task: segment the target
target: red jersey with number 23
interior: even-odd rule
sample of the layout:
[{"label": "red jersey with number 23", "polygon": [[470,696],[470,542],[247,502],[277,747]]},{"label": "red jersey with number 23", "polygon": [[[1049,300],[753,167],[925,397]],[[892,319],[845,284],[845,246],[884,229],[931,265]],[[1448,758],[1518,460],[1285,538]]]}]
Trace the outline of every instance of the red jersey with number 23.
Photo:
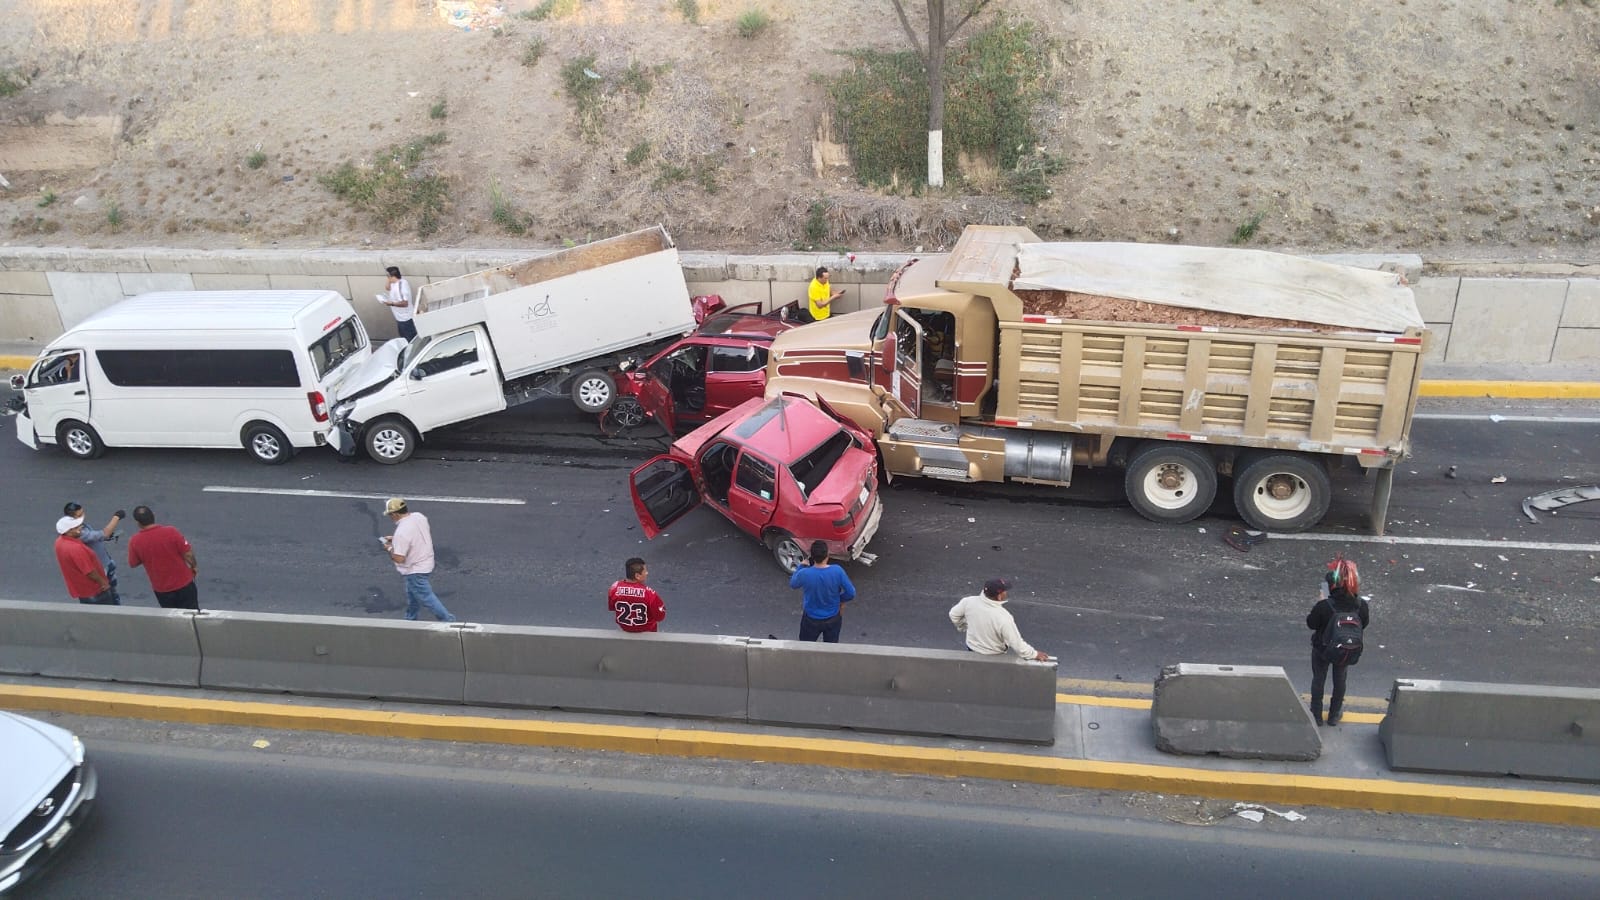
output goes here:
[{"label": "red jersey with number 23", "polygon": [[629,633],[657,632],[657,624],[665,618],[665,607],[662,598],[651,588],[645,584],[620,579],[612,585],[608,594],[608,606],[619,628]]}]

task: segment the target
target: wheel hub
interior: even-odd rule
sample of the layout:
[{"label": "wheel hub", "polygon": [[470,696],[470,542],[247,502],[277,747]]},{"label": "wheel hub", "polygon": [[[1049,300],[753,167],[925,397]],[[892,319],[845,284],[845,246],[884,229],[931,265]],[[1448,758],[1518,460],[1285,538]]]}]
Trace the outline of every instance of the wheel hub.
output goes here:
[{"label": "wheel hub", "polygon": [[1278,474],[1268,478],[1265,488],[1268,495],[1276,500],[1285,500],[1293,496],[1297,488],[1297,481],[1294,477],[1284,474]]}]

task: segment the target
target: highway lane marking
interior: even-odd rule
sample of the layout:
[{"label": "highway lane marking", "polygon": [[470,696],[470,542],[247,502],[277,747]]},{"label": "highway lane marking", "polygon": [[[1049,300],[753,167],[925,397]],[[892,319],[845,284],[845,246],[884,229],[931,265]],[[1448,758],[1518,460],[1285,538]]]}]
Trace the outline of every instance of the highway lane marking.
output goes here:
[{"label": "highway lane marking", "polygon": [[[217,485],[208,485],[203,488],[203,492],[249,494],[378,500],[387,500],[395,494],[354,492],[297,489],[260,488]],[[424,495],[406,494],[407,501],[491,505],[527,505],[525,499],[510,498]]]},{"label": "highway lane marking", "polygon": [[1600,552],[1600,544],[1445,538],[1406,537],[1324,533],[1271,533],[1271,540],[1328,541],[1366,543],[1393,545],[1410,545],[1478,548],[1485,549],[1511,549],[1591,553]]},{"label": "highway lane marking", "polygon": [[1580,424],[1600,424],[1600,417],[1479,414],[1418,413],[1413,416],[1414,420],[1473,421],[1528,423]]}]

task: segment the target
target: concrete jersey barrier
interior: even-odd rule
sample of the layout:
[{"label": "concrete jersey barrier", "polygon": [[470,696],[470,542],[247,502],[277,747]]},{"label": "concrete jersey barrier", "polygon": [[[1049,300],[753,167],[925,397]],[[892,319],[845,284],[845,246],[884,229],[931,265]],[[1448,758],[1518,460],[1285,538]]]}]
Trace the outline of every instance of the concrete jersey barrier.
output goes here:
[{"label": "concrete jersey barrier", "polygon": [[201,652],[188,611],[114,606],[90,606],[57,602],[0,601],[0,673],[199,687]]},{"label": "concrete jersey barrier", "polygon": [[748,682],[744,638],[692,635],[626,634],[613,630],[472,625],[461,629],[466,674],[465,701],[469,704],[551,708],[744,720],[747,713]]},{"label": "concrete jersey barrier", "polygon": [[957,651],[925,650],[753,639],[749,644],[749,717],[752,722],[1007,740],[1049,744],[1055,740],[1055,665]]},{"label": "concrete jersey barrier", "polygon": [[1316,725],[1282,667],[1210,665],[1185,663],[1165,667],[1155,682],[1151,713],[1156,748],[1169,753],[1196,755],[1214,754],[1232,758],[1289,760],[1313,760],[1320,757],[1322,742]]},{"label": "concrete jersey barrier", "polygon": [[1558,686],[1502,684],[1415,679],[1396,679],[1389,700],[1389,710],[1378,728],[1389,766],[1396,770],[1499,776],[1504,775],[1600,783],[1600,689]]}]

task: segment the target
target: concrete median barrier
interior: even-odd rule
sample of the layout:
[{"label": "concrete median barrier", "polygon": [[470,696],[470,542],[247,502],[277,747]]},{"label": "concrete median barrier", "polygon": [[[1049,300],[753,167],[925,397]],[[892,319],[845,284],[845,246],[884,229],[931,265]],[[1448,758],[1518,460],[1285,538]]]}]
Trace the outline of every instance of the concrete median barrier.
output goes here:
[{"label": "concrete median barrier", "polygon": [[0,601],[0,673],[197,687],[199,683],[201,656],[190,614],[184,611],[116,606],[90,606],[57,602]]},{"label": "concrete median barrier", "polygon": [[749,719],[754,722],[807,726],[836,727],[1049,744],[1055,741],[1055,666],[1009,658],[987,657],[969,652],[754,640],[749,643]]},{"label": "concrete median barrier", "polygon": [[1216,755],[1233,758],[1311,761],[1320,756],[1322,741],[1316,725],[1282,667],[1210,665],[1185,663],[1164,667],[1154,685],[1151,713],[1156,747],[1164,752],[1189,755]]},{"label": "concrete median barrier", "polygon": [[202,655],[200,686],[211,689],[237,689],[351,697],[462,703],[464,695],[464,664],[458,627],[439,623],[380,621],[352,618],[207,611],[194,617]]},{"label": "concrete median barrier", "polygon": [[1600,690],[1576,687],[1498,684],[1399,678],[1391,691],[1388,712],[1378,728],[1389,765],[1394,770],[1484,775],[1501,775],[1600,783]]},{"label": "concrete median barrier", "polygon": [[745,718],[747,697],[746,638],[696,635],[628,634],[610,630],[473,625],[461,630],[466,672],[466,703],[732,719]]}]

